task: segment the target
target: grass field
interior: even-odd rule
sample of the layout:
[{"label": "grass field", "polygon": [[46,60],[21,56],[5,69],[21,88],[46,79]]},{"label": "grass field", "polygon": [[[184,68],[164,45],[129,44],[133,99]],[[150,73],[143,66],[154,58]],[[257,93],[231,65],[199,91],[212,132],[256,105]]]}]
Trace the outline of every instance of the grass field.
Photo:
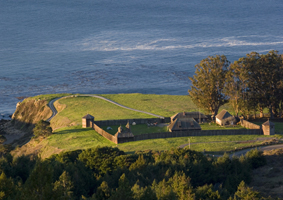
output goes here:
[{"label": "grass field", "polygon": [[45,100],[49,102],[50,101],[53,99],[60,97],[72,95],[73,94],[67,93],[61,93],[57,94],[50,94],[38,95],[33,97],[29,97],[24,100],[25,101],[32,99],[35,100],[40,100],[38,99],[42,100]]},{"label": "grass field", "polygon": [[166,117],[169,117],[179,112],[188,111],[198,111],[198,109],[192,101],[189,96],[185,95],[164,95],[148,94],[144,94],[135,93],[131,94],[107,94],[99,95],[112,100],[118,103],[129,107],[132,108],[149,112]]},{"label": "grass field", "polygon": [[102,146],[115,146],[115,144],[106,139],[94,131],[93,129],[89,128],[83,128],[80,126],[75,126],[71,127],[68,127],[60,129],[57,129],[54,133],[54,134],[47,138],[48,143],[50,146],[57,147],[60,149],[63,149],[67,151],[79,149],[83,149],[95,147],[99,145]]},{"label": "grass field", "polygon": [[233,130],[238,129],[247,129],[239,125],[236,125],[232,127],[229,127],[221,126],[215,123],[210,123],[212,124],[206,123],[202,123],[204,124],[200,124],[202,130],[228,130],[235,129]]},{"label": "grass field", "polygon": [[[168,132],[168,128],[167,125],[163,127],[157,126],[149,126],[149,127],[145,124],[140,124],[132,126],[131,125],[131,130],[134,135],[137,135],[149,133]],[[245,129],[245,128],[239,125],[232,127],[226,127],[220,126],[214,123],[208,124],[210,123],[202,123],[204,124],[200,124],[202,130],[222,130],[241,129]],[[118,125],[116,126],[102,126],[101,128],[107,132],[113,135],[115,135],[117,132],[119,126]],[[111,130],[107,129],[108,127],[112,128]],[[123,128],[123,125],[122,126]]]},{"label": "grass field", "polygon": [[[187,111],[185,112],[199,111],[199,109],[192,101],[188,95],[164,95],[148,94],[132,93],[130,94],[105,94],[99,95],[104,97],[126,106],[160,115],[165,117],[169,117],[179,112]],[[221,107],[219,111],[225,109],[233,113],[229,105],[228,104]],[[204,110],[200,109],[200,112],[207,114]]]},{"label": "grass field", "polygon": [[[54,129],[62,127],[66,127],[69,125],[81,125],[82,117],[89,114],[95,117],[95,120],[103,120],[122,119],[145,118],[152,118],[152,116],[146,114],[133,111],[125,109],[103,100],[97,98],[89,97],[76,97],[72,98],[61,99],[56,102],[56,106],[57,110],[61,110],[51,121],[51,125]],[[57,108],[60,104],[64,109]]]},{"label": "grass field", "polygon": [[[161,151],[187,144],[190,137],[191,149],[202,152],[204,148],[207,151],[229,151],[238,148],[258,144],[263,141],[251,141],[260,138],[270,138],[267,136],[252,135],[234,136],[209,136],[187,137],[160,139],[146,140],[126,143],[117,145],[107,140],[91,129],[81,129],[81,117],[89,113],[94,116],[96,120],[126,119],[139,118],[152,118],[152,116],[128,110],[97,98],[89,97],[75,97],[62,99],[54,103],[59,113],[50,121],[55,134],[46,139],[46,147],[42,153],[46,155],[53,153],[47,151],[57,148],[64,151],[68,151],[80,149],[92,148],[98,146],[117,146],[122,150],[128,153],[131,153],[136,151],[151,150]],[[176,95],[132,94],[118,94],[112,95],[100,95],[119,103],[132,108],[149,112],[167,117],[173,115],[178,112],[187,111],[198,111],[198,109],[192,102],[188,95]],[[146,125],[131,126],[132,131],[135,135],[147,133],[162,132],[166,132],[168,127],[148,127]],[[242,127],[231,127],[227,128],[212,124],[201,124],[202,130],[233,129],[242,129]],[[54,98],[70,94],[56,94],[52,95],[43,95],[32,97],[36,99],[45,99],[48,101]],[[276,131],[283,131],[283,123],[276,124]],[[119,126],[112,126],[111,134],[115,134]],[[223,108],[229,111],[229,105],[225,105]],[[247,141],[245,142],[238,142],[236,141]]]},{"label": "grass field", "polygon": [[[203,149],[214,152],[218,151],[223,152],[233,150],[237,147],[238,148],[252,145],[259,144],[263,141],[260,139],[269,139],[271,136],[257,135],[251,135],[217,136],[202,136],[186,137],[174,138],[158,139],[146,140],[124,143],[116,145],[98,134],[93,129],[89,128],[84,129],[79,126],[72,127],[68,127],[56,130],[53,135],[52,135],[46,139],[48,144],[42,154],[50,156],[49,149],[56,148],[60,149],[64,151],[70,151],[80,149],[84,149],[91,148],[99,146],[106,146],[117,147],[127,153],[132,153],[138,151],[150,150],[161,151],[168,150],[171,148],[175,148],[179,147],[184,144],[188,144],[189,138],[191,145],[191,149],[198,151],[203,151]],[[240,141],[246,141],[244,142],[238,142]]]},{"label": "grass field", "polygon": [[[167,126],[162,127],[156,126],[151,126],[149,127],[145,124],[139,124],[137,125],[131,126],[131,130],[134,135],[137,135],[149,133],[168,132],[168,130]],[[107,127],[109,126],[104,126],[100,128],[104,129],[107,132],[113,135],[115,135],[116,132],[117,134],[118,128],[120,126],[111,126],[112,130],[107,130]]]}]

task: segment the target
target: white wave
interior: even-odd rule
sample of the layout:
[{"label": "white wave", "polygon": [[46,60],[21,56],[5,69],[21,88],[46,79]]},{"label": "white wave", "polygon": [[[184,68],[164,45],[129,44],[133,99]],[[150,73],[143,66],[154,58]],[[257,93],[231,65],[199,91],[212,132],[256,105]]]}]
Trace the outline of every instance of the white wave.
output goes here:
[{"label": "white wave", "polygon": [[49,43],[50,48],[55,49],[58,51],[103,51],[107,52],[112,51],[155,51],[178,50],[183,49],[206,48],[237,47],[252,46],[250,47],[261,46],[275,46],[283,44],[283,37],[275,36],[249,35],[251,36],[235,36],[219,38],[214,38],[216,39],[198,41],[197,38],[190,38],[186,41],[182,38],[161,38],[149,40],[149,38],[154,37],[150,35],[133,34],[125,33],[124,35],[121,33],[117,34],[111,33],[89,37],[81,40],[74,40],[66,42],[57,42]]},{"label": "white wave", "polygon": [[[167,50],[183,49],[204,48],[212,48],[227,47],[248,46],[274,46],[283,44],[283,41],[279,41],[257,42],[252,42],[241,40],[233,40],[221,39],[218,43],[214,42],[203,42],[199,44],[189,44],[185,45],[177,44],[169,44],[157,45],[158,41],[146,42],[148,43],[142,44],[138,44],[130,46],[131,45],[123,44],[117,45],[117,43],[113,42],[109,42],[109,43],[106,41],[102,42],[106,45],[99,45],[87,44],[87,47],[81,49],[84,51],[128,51],[143,50],[141,51],[148,50],[162,51]],[[165,39],[161,41],[166,41]],[[172,40],[167,40],[170,41]]]}]

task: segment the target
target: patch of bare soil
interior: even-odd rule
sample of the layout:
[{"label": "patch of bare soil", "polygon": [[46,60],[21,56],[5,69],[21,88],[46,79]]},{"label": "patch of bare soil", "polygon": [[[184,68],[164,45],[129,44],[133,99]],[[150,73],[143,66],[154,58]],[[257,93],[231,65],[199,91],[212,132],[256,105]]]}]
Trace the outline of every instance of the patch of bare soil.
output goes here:
[{"label": "patch of bare soil", "polygon": [[267,161],[266,165],[253,171],[253,180],[251,184],[250,184],[253,188],[257,190],[266,196],[270,196],[274,198],[279,197],[279,198],[283,198],[283,149],[278,149],[274,150],[268,151],[263,151]]},{"label": "patch of bare soil", "polygon": [[38,157],[38,156],[42,158],[43,159],[53,154],[57,154],[63,151],[62,149],[55,148],[49,147],[49,148],[47,152],[49,152],[42,155],[43,150],[46,150],[47,143],[45,139],[46,138],[40,137],[36,138],[33,138],[26,144],[11,151],[11,154],[16,157],[18,157],[22,155],[26,155]]},{"label": "patch of bare soil", "polygon": [[[17,145],[21,145],[21,143],[17,143],[17,141],[27,142],[30,138],[31,137],[31,133],[26,132],[22,130],[16,129],[12,124],[10,120],[9,122],[3,123],[1,126],[2,133],[6,140],[3,144],[13,144],[14,146]],[[25,138],[25,141],[22,141],[23,138]]]}]

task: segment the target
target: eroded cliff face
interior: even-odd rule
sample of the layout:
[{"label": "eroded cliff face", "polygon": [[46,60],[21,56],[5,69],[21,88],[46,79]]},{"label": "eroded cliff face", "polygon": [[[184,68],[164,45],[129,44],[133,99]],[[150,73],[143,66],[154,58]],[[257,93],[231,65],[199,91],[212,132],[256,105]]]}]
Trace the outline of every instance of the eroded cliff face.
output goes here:
[{"label": "eroded cliff face", "polygon": [[12,118],[12,123],[16,128],[25,130],[26,131],[31,131],[36,123],[41,120],[46,120],[52,115],[52,111],[51,110],[48,106],[48,102],[45,100],[41,100],[29,99],[25,99],[22,103],[18,103],[17,106],[16,110],[13,115]]}]

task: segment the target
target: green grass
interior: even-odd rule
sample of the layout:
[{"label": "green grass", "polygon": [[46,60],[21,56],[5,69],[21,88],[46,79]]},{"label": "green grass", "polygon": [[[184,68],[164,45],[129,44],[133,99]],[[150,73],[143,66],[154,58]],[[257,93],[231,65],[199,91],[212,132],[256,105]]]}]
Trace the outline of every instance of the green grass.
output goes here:
[{"label": "green grass", "polygon": [[[168,130],[167,126],[162,127],[156,126],[151,126],[149,127],[145,124],[140,124],[133,126],[132,124],[131,129],[131,130],[134,135],[137,135],[149,133],[168,132]],[[211,123],[209,126],[209,123],[202,123],[204,124],[200,124],[202,130],[233,130],[237,129],[241,130],[242,129],[247,129],[243,127],[239,125],[238,125],[234,127],[226,127],[220,126],[214,123]],[[114,135],[117,133],[119,125],[116,126],[102,126],[101,128],[107,132],[113,135]],[[107,127],[111,127],[113,129],[111,130],[107,130]],[[122,126],[124,127],[123,124]]]},{"label": "green grass", "polygon": [[40,100],[38,99],[42,100],[45,100],[49,102],[50,101],[53,99],[60,97],[72,95],[71,93],[61,93],[57,94],[50,94],[38,95],[33,97],[29,97],[23,101],[34,100]]},{"label": "green grass", "polygon": [[122,108],[106,101],[97,98],[91,97],[76,97],[63,99],[58,100],[60,104],[65,104],[67,107],[60,112],[51,120],[51,124],[53,128],[65,127],[71,124],[74,125],[81,125],[82,117],[89,114],[95,117],[95,120],[112,120],[123,119],[146,118],[153,118],[153,116],[142,113],[137,112]]},{"label": "green grass", "polygon": [[[227,136],[208,136],[186,137],[173,138],[159,139],[145,140],[126,143],[118,144],[118,148],[128,153],[131,153],[136,151],[147,150],[152,150],[159,151],[168,150],[171,148],[175,148],[179,147],[184,144],[188,144],[188,139],[190,139],[191,145],[191,150],[202,151],[205,149],[207,151],[220,151],[222,152],[234,150],[236,146],[238,148],[258,144],[260,144],[262,141],[246,143],[238,143],[232,141],[247,141],[256,140],[259,138],[270,138],[262,135],[236,135],[232,136],[231,135]],[[208,143],[210,142],[214,142],[216,141],[222,143]]]},{"label": "green grass", "polygon": [[[145,124],[139,124],[137,125],[133,125],[131,126],[131,130],[134,135],[137,135],[149,133],[168,132],[167,130],[167,126],[163,127],[155,126],[151,126],[149,127]],[[110,126],[113,129],[111,130],[107,130],[107,128],[108,126],[102,126],[104,127],[100,127],[109,133],[113,135],[115,135],[117,133],[118,129],[119,126]]]},{"label": "green grass", "polygon": [[165,95],[147,94],[134,93],[130,94],[107,94],[99,95],[112,100],[118,103],[129,107],[132,108],[149,112],[166,117],[169,117],[179,112],[188,111],[198,111],[198,107],[194,104],[188,95]]},{"label": "green grass", "polygon": [[60,129],[57,129],[54,133],[54,134],[47,138],[48,144],[48,145],[59,148],[60,149],[64,149],[64,151],[70,151],[79,149],[83,149],[92,148],[98,146],[114,146],[116,145],[112,142],[106,139],[94,131],[93,129],[89,128],[83,128],[80,126],[75,126],[73,127],[68,127]]},{"label": "green grass", "polygon": [[[46,151],[53,148],[47,148],[50,147],[57,148],[66,151],[70,151],[74,150],[81,149],[93,148],[99,146],[108,146],[117,147],[127,153],[132,153],[136,151],[152,150],[159,151],[169,150],[170,149],[179,147],[184,144],[188,144],[188,139],[190,139],[191,145],[191,149],[198,151],[203,151],[204,148],[207,151],[229,151],[235,149],[235,147],[239,148],[241,147],[253,145],[261,143],[263,141],[240,143],[234,141],[247,141],[256,140],[259,138],[264,138],[268,139],[270,136],[259,135],[255,135],[213,136],[204,136],[184,137],[174,138],[158,139],[146,140],[124,143],[117,145],[109,141],[90,128],[85,129],[78,126],[74,126],[72,127],[68,127],[56,130],[53,135],[52,135],[46,139],[48,144],[47,143]],[[43,152],[43,154],[48,155],[48,152]],[[213,142],[222,142],[220,143],[211,143]]]},{"label": "green grass", "polygon": [[232,127],[228,126],[230,127],[221,126],[215,123],[202,123],[204,124],[200,124],[202,130],[230,130],[234,129],[232,130],[239,129],[247,129],[239,125],[236,125]]}]

